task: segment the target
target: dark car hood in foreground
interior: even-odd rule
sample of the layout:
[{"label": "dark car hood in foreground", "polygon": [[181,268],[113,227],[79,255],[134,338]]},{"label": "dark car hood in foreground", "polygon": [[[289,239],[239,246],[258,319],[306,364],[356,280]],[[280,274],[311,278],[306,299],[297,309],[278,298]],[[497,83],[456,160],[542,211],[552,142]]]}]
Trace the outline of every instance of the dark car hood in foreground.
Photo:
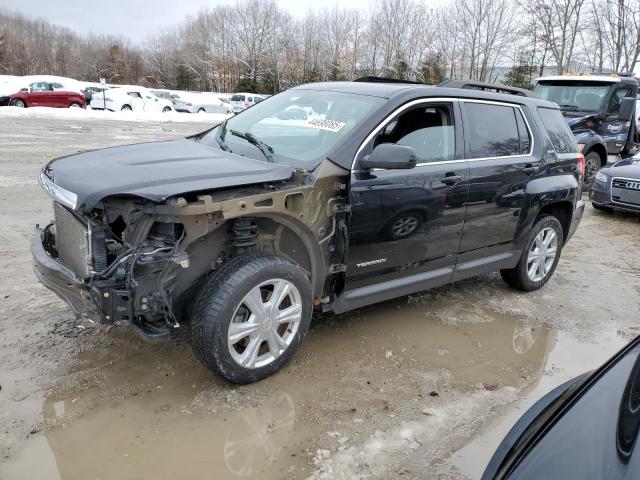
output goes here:
[{"label": "dark car hood in foreground", "polygon": [[154,201],[163,201],[170,197],[184,193],[289,179],[294,171],[293,167],[253,159],[237,155],[187,139],[137,144],[84,152],[53,160],[45,167],[45,172],[57,185],[77,195],[77,208],[89,210],[106,197],[113,195],[134,195]]},{"label": "dark car hood in foreground", "polygon": [[634,157],[619,161],[611,165],[602,168],[602,172],[609,176],[622,177],[633,179],[640,179],[640,158]]}]

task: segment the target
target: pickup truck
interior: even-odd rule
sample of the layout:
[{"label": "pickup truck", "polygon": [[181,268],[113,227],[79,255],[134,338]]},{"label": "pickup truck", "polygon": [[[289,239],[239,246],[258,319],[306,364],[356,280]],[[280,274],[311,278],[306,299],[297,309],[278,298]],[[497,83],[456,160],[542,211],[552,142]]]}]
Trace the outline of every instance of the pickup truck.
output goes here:
[{"label": "pickup truck", "polygon": [[535,82],[534,92],[537,97],[558,104],[567,123],[575,136],[579,151],[585,155],[586,163],[583,190],[590,190],[596,174],[606,164],[608,155],[619,155],[626,157],[636,152],[637,131],[634,116],[638,85],[637,78],[623,74],[585,74],[583,75],[564,75],[539,77]]}]

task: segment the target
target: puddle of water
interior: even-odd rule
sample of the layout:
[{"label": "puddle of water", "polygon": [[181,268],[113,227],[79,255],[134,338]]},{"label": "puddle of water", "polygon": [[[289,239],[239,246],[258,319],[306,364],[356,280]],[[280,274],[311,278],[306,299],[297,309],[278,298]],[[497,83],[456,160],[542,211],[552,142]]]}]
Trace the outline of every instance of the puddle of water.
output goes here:
[{"label": "puddle of water", "polygon": [[504,437],[521,416],[538,400],[554,388],[575,377],[598,367],[610,358],[613,352],[620,350],[628,341],[613,327],[589,341],[579,340],[565,331],[559,331],[549,354],[541,376],[533,386],[521,392],[515,405],[511,406],[499,415],[478,435],[457,452],[452,455],[448,461],[461,473],[470,478],[480,478],[488,462]]},{"label": "puddle of water", "polygon": [[127,478],[202,478],[203,472],[210,472],[216,478],[306,478],[316,469],[312,462],[320,448],[347,449],[366,440],[373,430],[392,431],[408,420],[424,420],[426,407],[438,411],[459,400],[462,406],[474,398],[487,399],[499,392],[485,392],[481,383],[496,384],[507,392],[523,388],[537,380],[547,361],[549,346],[554,343],[555,333],[548,328],[486,308],[473,313],[474,321],[443,322],[436,301],[431,305],[403,300],[370,307],[341,317],[318,318],[294,360],[283,372],[255,385],[230,386],[196,364],[185,341],[157,347],[141,345],[130,336],[120,332],[105,343],[90,342],[62,383],[48,392],[42,408],[45,434],[28,441],[25,450],[0,468],[1,479],[72,478],[120,479]]}]

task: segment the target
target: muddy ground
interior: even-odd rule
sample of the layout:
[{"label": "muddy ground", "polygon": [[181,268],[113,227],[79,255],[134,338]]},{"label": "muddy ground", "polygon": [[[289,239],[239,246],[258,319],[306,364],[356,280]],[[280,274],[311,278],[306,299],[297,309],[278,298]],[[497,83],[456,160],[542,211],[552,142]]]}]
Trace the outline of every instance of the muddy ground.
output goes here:
[{"label": "muddy ground", "polygon": [[[507,288],[495,273],[334,317],[316,317],[305,341],[291,363],[280,373],[255,385],[231,386],[204,369],[192,358],[186,329],[169,342],[157,345],[142,343],[131,331],[115,329],[108,333],[86,320],[76,320],[64,303],[37,283],[31,269],[29,245],[34,222],[45,223],[52,217],[50,201],[34,180],[38,169],[52,157],[103,146],[183,136],[203,129],[207,125],[2,117],[0,113],[0,478],[4,480],[73,479],[152,479],[427,478],[478,478],[496,445],[523,411],[545,392],[569,378],[599,365],[640,331],[640,218],[629,215],[596,213],[589,204],[579,232],[565,250],[555,275],[543,290],[525,295]],[[498,385],[497,391],[484,390],[483,382]]]}]

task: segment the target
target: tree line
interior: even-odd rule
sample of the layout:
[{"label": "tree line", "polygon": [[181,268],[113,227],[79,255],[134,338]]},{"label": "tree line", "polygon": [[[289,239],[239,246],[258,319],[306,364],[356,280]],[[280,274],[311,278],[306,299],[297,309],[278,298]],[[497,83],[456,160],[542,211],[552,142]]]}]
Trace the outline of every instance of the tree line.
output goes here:
[{"label": "tree line", "polygon": [[374,75],[434,84],[448,78],[463,78],[491,82],[498,80],[528,89],[533,78],[544,73],[572,71],[631,71],[640,53],[640,0],[453,0],[434,9],[422,0],[374,0],[366,11],[337,6],[309,12],[303,17],[295,17],[278,6],[276,0],[240,0],[234,4],[205,8],[136,45],[124,36],[80,35],[67,28],[28,18],[18,13],[0,12],[0,75],[54,74],[89,81],[105,78],[110,83],[138,83],[161,88],[209,91],[253,91],[261,93],[274,93],[301,83],[332,80],[348,80],[367,75]]}]

